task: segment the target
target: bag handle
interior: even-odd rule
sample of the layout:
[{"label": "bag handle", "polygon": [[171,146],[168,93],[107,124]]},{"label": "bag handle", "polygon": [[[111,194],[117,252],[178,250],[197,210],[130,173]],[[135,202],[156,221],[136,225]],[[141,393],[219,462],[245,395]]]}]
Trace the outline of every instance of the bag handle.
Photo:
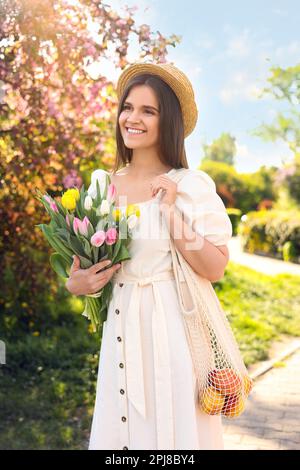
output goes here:
[{"label": "bag handle", "polygon": [[[172,254],[173,270],[175,275],[176,285],[178,293],[179,301],[181,309],[183,314],[188,316],[196,314],[197,309],[196,304],[194,300],[191,292],[190,287],[184,275],[178,256],[177,251],[174,245],[172,240],[170,238],[171,254]],[[188,299],[192,300],[192,305],[188,305]],[[186,306],[184,303],[183,299],[186,299]]]},{"label": "bag handle", "polygon": [[[192,295],[189,284],[187,281],[181,266],[181,255],[178,251],[171,236],[170,236],[170,244],[173,266],[178,294],[180,306],[183,314],[186,315],[192,315],[196,313],[197,307]],[[179,182],[186,172],[187,168],[183,168],[178,170],[175,174],[171,175],[170,174],[170,178],[177,183]],[[184,304],[183,299],[187,298],[192,300],[192,306]]]}]

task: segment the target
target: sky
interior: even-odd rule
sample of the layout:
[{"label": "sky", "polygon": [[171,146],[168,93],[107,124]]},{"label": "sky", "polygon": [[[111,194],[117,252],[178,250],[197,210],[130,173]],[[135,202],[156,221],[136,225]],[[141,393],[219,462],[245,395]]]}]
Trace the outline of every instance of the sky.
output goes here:
[{"label": "sky", "polygon": [[[210,143],[226,131],[236,138],[237,153],[235,159],[235,166],[238,172],[254,172],[262,165],[271,166],[279,166],[292,159],[292,153],[283,141],[267,142],[249,133],[262,124],[272,123],[277,112],[287,110],[287,105],[268,96],[259,99],[259,91],[266,86],[271,66],[291,67],[300,61],[300,2],[296,0],[251,0],[251,2],[212,0],[107,0],[103,2],[119,12],[125,12],[124,5],[139,7],[133,15],[138,26],[144,23],[148,24],[152,32],[159,31],[164,36],[177,35],[182,36],[182,41],[174,48],[170,46],[167,60],[171,61],[187,75],[193,86],[199,114],[197,124],[192,134],[185,139],[185,144],[189,167],[195,169],[199,166],[203,154],[202,145]],[[120,72],[112,63],[102,64],[106,74],[111,80],[116,81]],[[132,40],[128,56],[131,62],[138,59],[139,45]]]}]

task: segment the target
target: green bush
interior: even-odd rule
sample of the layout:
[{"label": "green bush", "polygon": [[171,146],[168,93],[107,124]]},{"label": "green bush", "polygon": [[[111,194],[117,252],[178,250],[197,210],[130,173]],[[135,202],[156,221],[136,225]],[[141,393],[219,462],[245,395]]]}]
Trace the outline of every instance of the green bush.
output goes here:
[{"label": "green bush", "polygon": [[216,184],[216,188],[226,207],[230,207],[239,208],[244,213],[258,209],[259,204],[264,200],[275,201],[275,191],[273,181],[275,170],[274,168],[267,168],[263,166],[254,173],[238,173],[236,169],[231,165],[221,162],[211,161],[207,160],[202,162],[199,168],[209,174]]},{"label": "green bush", "polygon": [[282,249],[283,257],[284,261],[295,261],[297,257],[297,251],[294,243],[290,241],[287,241],[283,246],[283,251]]},{"label": "green bush", "polygon": [[237,234],[237,228],[241,218],[242,212],[240,209],[234,208],[227,208],[227,213],[231,221],[232,225],[233,232],[233,236]]},{"label": "green bush", "polygon": [[243,249],[249,253],[264,254],[280,259],[292,261],[296,262],[300,262],[300,212],[296,210],[290,211],[268,210],[264,210],[249,213],[242,217],[241,222],[238,227],[238,234],[241,238]]}]

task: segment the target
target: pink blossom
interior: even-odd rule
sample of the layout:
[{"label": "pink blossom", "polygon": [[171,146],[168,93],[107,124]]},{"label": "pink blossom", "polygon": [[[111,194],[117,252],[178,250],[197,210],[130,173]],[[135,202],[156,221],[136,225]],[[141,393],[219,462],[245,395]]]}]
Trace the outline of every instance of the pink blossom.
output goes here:
[{"label": "pink blossom", "polygon": [[115,228],[111,228],[107,230],[106,235],[106,243],[107,245],[111,245],[115,243],[117,239],[118,235],[117,230]]},{"label": "pink blossom", "polygon": [[51,116],[56,117],[57,115],[57,110],[55,104],[52,100],[49,99],[48,104],[48,114]]},{"label": "pink blossom", "polygon": [[111,203],[113,203],[115,201],[116,195],[116,189],[115,185],[111,183],[108,187],[107,200]]},{"label": "pink blossom", "polygon": [[51,210],[53,210],[53,211],[58,213],[59,211],[55,202],[51,202],[50,205]]},{"label": "pink blossom", "polygon": [[88,236],[88,227],[90,223],[90,222],[87,216],[85,216],[82,222],[78,217],[74,217],[73,224],[73,229],[76,235],[78,234],[78,232],[82,235],[86,237]]},{"label": "pink blossom", "polygon": [[101,86],[99,83],[97,83],[93,84],[90,88],[90,90],[91,98],[96,99],[99,93]]},{"label": "pink blossom", "polygon": [[101,141],[96,145],[96,149],[99,151],[103,151],[105,147],[104,143]]},{"label": "pink blossom", "polygon": [[82,183],[82,178],[78,175],[76,170],[72,169],[63,179],[63,184],[65,188],[71,188],[75,186],[78,187],[80,187]]},{"label": "pink blossom", "polygon": [[106,237],[105,236],[105,232],[101,230],[100,230],[93,234],[93,235],[90,240],[92,245],[96,247],[100,247],[104,242]]}]

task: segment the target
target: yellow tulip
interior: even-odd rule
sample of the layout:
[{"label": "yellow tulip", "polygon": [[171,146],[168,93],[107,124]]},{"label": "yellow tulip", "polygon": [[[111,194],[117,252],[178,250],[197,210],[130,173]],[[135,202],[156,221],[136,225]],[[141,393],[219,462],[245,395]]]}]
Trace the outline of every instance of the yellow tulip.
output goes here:
[{"label": "yellow tulip", "polygon": [[80,199],[80,193],[78,189],[76,188],[72,188],[68,190],[67,189],[67,193],[72,194],[76,201]]},{"label": "yellow tulip", "polygon": [[69,210],[74,210],[76,207],[76,200],[73,194],[69,192],[71,190],[68,190],[68,191],[64,193],[61,199],[61,203],[63,207]]},{"label": "yellow tulip", "polygon": [[140,215],[140,209],[137,205],[131,204],[129,204],[126,208],[126,216],[129,217],[132,215],[136,215],[138,218]]}]

